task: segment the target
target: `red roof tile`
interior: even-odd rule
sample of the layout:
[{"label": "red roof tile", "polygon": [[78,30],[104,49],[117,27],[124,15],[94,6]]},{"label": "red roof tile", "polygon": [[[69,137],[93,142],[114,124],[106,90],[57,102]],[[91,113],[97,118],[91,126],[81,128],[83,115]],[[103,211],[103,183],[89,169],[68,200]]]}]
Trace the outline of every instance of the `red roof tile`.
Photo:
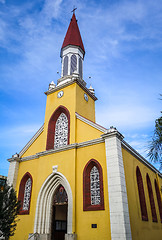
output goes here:
[{"label": "red roof tile", "polygon": [[80,33],[77,22],[76,18],[74,12],[70,23],[65,37],[64,40],[62,47],[63,48],[69,45],[72,45],[79,46],[83,51],[85,53],[84,47]]}]

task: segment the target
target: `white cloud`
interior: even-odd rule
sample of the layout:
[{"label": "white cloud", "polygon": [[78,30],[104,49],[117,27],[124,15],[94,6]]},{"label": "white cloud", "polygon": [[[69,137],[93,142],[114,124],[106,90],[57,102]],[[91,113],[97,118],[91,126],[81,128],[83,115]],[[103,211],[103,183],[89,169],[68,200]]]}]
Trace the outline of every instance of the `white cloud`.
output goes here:
[{"label": "white cloud", "polygon": [[42,12],[42,13],[46,15],[46,18],[50,19],[53,18],[57,18],[60,13],[62,0],[54,0],[56,1],[50,0],[45,0],[44,6]]},{"label": "white cloud", "polygon": [[114,108],[107,108],[105,112],[105,109],[102,109],[98,112],[97,117],[98,122],[102,124],[104,126],[108,127],[112,125],[115,127],[122,129],[131,128],[140,128],[150,124],[151,121],[152,123],[153,118],[151,109],[146,109],[146,107],[144,105],[143,107],[137,106],[132,109],[132,107],[128,108],[127,106],[123,104],[124,105],[117,106]]},{"label": "white cloud", "polygon": [[0,0],[0,3],[5,4],[7,2],[4,0]]},{"label": "white cloud", "polygon": [[14,148],[17,152],[21,150],[26,144],[34,135],[38,130],[41,126],[40,126],[36,124],[32,124],[34,125],[29,125],[13,126],[6,128],[1,129],[0,142],[1,140],[1,148],[5,148],[4,149],[7,147]]}]

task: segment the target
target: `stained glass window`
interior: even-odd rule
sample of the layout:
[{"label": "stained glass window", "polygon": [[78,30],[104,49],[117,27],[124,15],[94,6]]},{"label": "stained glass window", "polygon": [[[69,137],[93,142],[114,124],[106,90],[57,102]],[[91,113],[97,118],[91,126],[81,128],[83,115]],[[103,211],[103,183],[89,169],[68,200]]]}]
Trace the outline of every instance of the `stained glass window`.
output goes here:
[{"label": "stained glass window", "polygon": [[76,55],[73,54],[71,57],[71,69],[70,74],[72,74],[77,68],[77,59]]},{"label": "stained glass window", "polygon": [[24,193],[23,206],[22,210],[29,210],[30,199],[31,191],[31,187],[32,183],[30,178],[26,181]]},{"label": "stained glass window", "polygon": [[99,205],[100,203],[100,185],[99,176],[99,172],[96,166],[95,166],[91,169],[90,174],[90,184],[91,200],[91,205]]},{"label": "stained glass window", "polygon": [[60,147],[64,146],[68,144],[68,120],[67,116],[63,113],[61,113],[56,122],[55,129],[55,134],[54,145],[54,149],[56,149]]}]

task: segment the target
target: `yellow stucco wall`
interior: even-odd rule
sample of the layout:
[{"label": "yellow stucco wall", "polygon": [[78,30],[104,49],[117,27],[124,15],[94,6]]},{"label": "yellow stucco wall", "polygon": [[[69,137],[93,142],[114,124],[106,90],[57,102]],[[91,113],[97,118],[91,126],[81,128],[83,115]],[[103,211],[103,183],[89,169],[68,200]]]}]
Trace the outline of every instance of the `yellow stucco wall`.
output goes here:
[{"label": "yellow stucco wall", "polygon": [[[76,89],[76,109],[75,111],[86,118],[94,122],[95,122],[95,102],[89,95],[88,97],[88,101],[89,102],[85,101],[84,97],[84,93],[85,93],[83,89],[81,87],[76,84],[75,83]],[[88,95],[87,92],[86,94]]]},{"label": "yellow stucco wall", "polygon": [[[21,239],[27,239],[29,233],[33,232],[35,216],[35,212],[38,194],[42,185],[47,177],[52,173],[52,166],[58,165],[58,172],[61,172],[67,179],[71,187],[73,195],[73,203],[74,207],[73,218],[73,231],[77,232],[78,239],[89,240],[90,236],[93,240],[101,238],[103,240],[110,239],[110,224],[109,211],[107,189],[107,180],[106,167],[105,154],[104,143],[99,144],[82,148],[69,150],[45,156],[33,160],[22,162],[21,161],[19,171],[16,189],[19,190],[20,182],[23,176],[26,172],[30,172],[33,178],[33,183],[31,200],[30,213],[29,215],[19,215],[20,220],[18,223],[17,230],[15,235],[12,239],[16,240]],[[101,164],[103,171],[103,175],[104,198],[105,210],[95,211],[83,211],[83,170],[87,162],[92,158],[96,159]],[[76,226],[75,225],[75,153],[77,158],[76,169],[77,178],[76,181]],[[93,223],[97,224],[97,229],[90,228]]]},{"label": "yellow stucco wall", "polygon": [[[44,130],[41,134],[28,149],[22,156],[23,157],[24,157],[36,154],[38,152],[45,151],[46,149],[47,133],[48,127],[48,123],[54,111],[61,105],[67,108],[70,113],[70,144],[75,143],[76,141],[76,131],[75,133],[76,125],[76,119],[75,112],[76,112],[92,121],[95,121],[95,103],[93,99],[89,96],[88,103],[84,98],[84,93],[85,93],[83,89],[79,87],[77,83],[74,83],[70,85],[65,87],[64,88],[53,93],[48,95],[47,98],[45,115]],[[96,130],[92,132],[92,131],[88,125],[90,132],[85,131],[84,137],[83,135],[83,131],[81,130],[81,134],[80,135],[82,139],[82,137],[82,135],[85,140],[83,140],[83,141],[94,138],[97,138],[92,136],[98,136],[98,134],[96,135],[97,131],[100,133],[100,131]],[[59,98],[57,96],[58,92],[62,90],[65,92],[64,93],[63,97]],[[81,139],[77,139],[80,141]]]},{"label": "yellow stucco wall", "polygon": [[104,132],[102,132],[97,129],[96,129],[88,124],[78,119],[77,120],[77,141],[78,143],[94,139],[100,138],[102,133]]},{"label": "yellow stucco wall", "polygon": [[27,150],[22,156],[23,157],[29,156],[33,155],[37,153],[45,150],[44,147],[45,138],[44,135],[45,133],[44,130],[34,142]]},{"label": "yellow stucco wall", "polygon": [[[45,180],[52,172],[52,166],[58,165],[58,172],[62,173],[65,176],[69,183],[72,191],[73,199],[73,232],[77,232],[77,240],[107,240],[111,239],[110,220],[108,195],[107,172],[105,150],[105,144],[101,143],[80,148],[57,152],[31,160],[20,162],[16,188],[18,193],[20,182],[25,173],[28,172],[33,176],[33,183],[30,210],[30,215],[20,215],[19,218],[20,218],[15,235],[15,236],[10,239],[17,240],[26,240],[29,233],[33,233],[37,199],[40,189]],[[155,239],[161,239],[159,233],[162,229],[154,186],[154,179],[156,178],[156,174],[126,150],[122,148],[128,196],[128,202],[130,217],[132,236],[133,240],[142,240],[146,239],[150,240]],[[89,95],[89,100],[87,103],[84,99],[84,90],[75,83],[64,88],[63,87],[64,94],[62,98],[57,98],[57,94],[60,90],[53,93],[47,96],[47,100],[45,117],[44,130],[24,154],[22,157],[33,155],[39,152],[45,151],[46,147],[47,133],[49,119],[57,107],[61,105],[65,106],[70,111],[70,144],[77,142],[78,143],[98,138],[101,136],[102,132],[76,118],[75,113],[76,112],[92,121],[95,121],[95,102]],[[103,172],[103,179],[104,201],[105,210],[93,211],[83,211],[83,170],[88,161],[93,158],[95,159],[101,164]],[[145,222],[141,220],[141,216],[138,193],[136,178],[136,167],[138,164],[143,178],[149,221]],[[150,177],[152,185],[157,216],[158,218],[158,223],[154,223],[152,222],[150,206],[146,182],[146,173],[148,173]],[[98,224],[96,229],[91,228],[91,224]],[[160,183],[162,186],[162,179],[159,179]]]},{"label": "yellow stucco wall", "polygon": [[84,98],[84,93],[85,93],[83,89],[79,87],[77,83],[73,83],[73,84],[63,88],[64,93],[63,97],[57,99],[57,95],[60,90],[57,91],[47,96],[47,100],[45,118],[45,123],[44,127],[45,135],[45,140],[47,135],[48,123],[51,116],[57,107],[61,105],[65,107],[69,110],[70,114],[70,144],[77,142],[76,141],[75,136],[75,112],[76,112],[92,121],[95,121],[95,104],[93,99],[89,96],[89,99],[87,103]]},{"label": "yellow stucco wall", "polygon": [[[32,192],[30,210],[30,214],[28,215],[19,215],[20,222],[19,220],[18,224],[17,229],[15,236],[12,239],[16,240],[23,239],[22,236],[26,239],[28,238],[28,233],[33,233],[35,216],[36,206],[38,196],[40,189],[42,185],[46,179],[52,172],[52,166],[58,165],[58,172],[61,172],[67,179],[71,187],[73,195],[73,199],[75,200],[75,178],[74,180],[75,174],[75,153],[74,149],[70,149],[72,150],[68,150],[44,156],[37,159],[21,162],[19,166],[19,170],[16,188],[16,189],[18,193],[19,189],[20,182],[25,173],[28,172],[32,175],[33,181]],[[26,223],[25,225],[23,224]]]},{"label": "yellow stucco wall", "polygon": [[[87,240],[91,239],[96,240],[102,239],[103,240],[111,239],[110,224],[109,205],[108,200],[108,196],[107,192],[108,188],[107,181],[107,176],[105,152],[105,144],[103,143],[101,143],[99,144],[77,149],[77,194],[76,201],[77,205],[76,210],[77,216],[76,227],[77,237],[78,235],[78,240]],[[102,166],[103,174],[103,182],[104,202],[105,210],[93,211],[83,211],[83,172],[84,168],[88,161],[93,158],[97,160],[100,164]],[[91,228],[91,224],[97,224],[97,228]]]},{"label": "yellow stucco wall", "polygon": [[[161,240],[162,238],[162,224],[160,218],[158,205],[156,195],[154,184],[154,179],[156,179],[156,173],[154,172],[143,163],[136,158],[134,156],[124,149],[122,149],[124,165],[126,181],[127,192],[128,196],[128,202],[130,218],[132,237],[133,240],[145,240],[143,239],[151,240],[155,239],[156,240]],[[147,221],[142,221],[141,214],[139,198],[138,191],[136,176],[136,169],[137,165],[139,167],[142,175],[145,195],[148,215],[149,220]],[[156,210],[158,221],[157,223],[153,222],[152,221],[151,209],[149,199],[147,184],[146,179],[146,174],[148,173],[151,181],[154,199]],[[161,181],[162,179],[158,179]]]}]

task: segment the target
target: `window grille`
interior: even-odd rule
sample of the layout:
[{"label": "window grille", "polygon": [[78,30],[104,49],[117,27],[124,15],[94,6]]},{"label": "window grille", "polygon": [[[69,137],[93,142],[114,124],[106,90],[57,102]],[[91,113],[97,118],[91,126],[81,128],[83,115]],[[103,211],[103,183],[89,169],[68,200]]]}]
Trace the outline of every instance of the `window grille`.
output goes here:
[{"label": "window grille", "polygon": [[32,183],[30,177],[26,182],[25,186],[24,195],[23,206],[22,210],[29,210],[30,199],[31,191],[31,187]]},{"label": "window grille", "polygon": [[55,129],[55,134],[54,145],[54,149],[56,149],[64,146],[68,144],[68,120],[67,116],[63,113],[61,113],[56,122]]},{"label": "window grille", "polygon": [[91,200],[91,205],[99,205],[100,203],[100,185],[99,176],[99,172],[96,166],[95,166],[91,169],[90,176],[90,184]]}]

